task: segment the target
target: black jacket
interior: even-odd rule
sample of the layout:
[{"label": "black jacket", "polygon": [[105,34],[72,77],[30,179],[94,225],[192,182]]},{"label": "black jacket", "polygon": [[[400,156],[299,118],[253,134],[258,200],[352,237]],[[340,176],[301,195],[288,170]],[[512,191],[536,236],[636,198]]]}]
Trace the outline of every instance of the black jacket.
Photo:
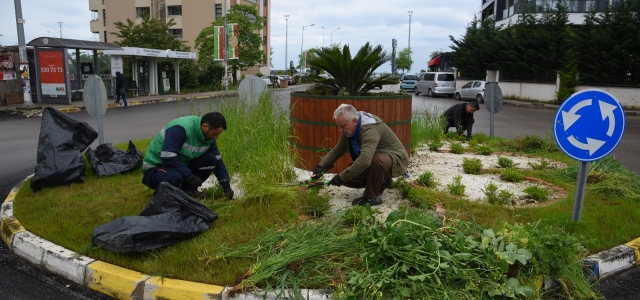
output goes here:
[{"label": "black jacket", "polygon": [[127,88],[125,79],[122,79],[116,78],[116,93],[119,93],[120,89],[120,88],[124,88],[126,92]]},{"label": "black jacket", "polygon": [[442,117],[446,118],[446,122],[445,126],[450,127],[455,127],[458,134],[462,134],[465,129],[467,130],[467,137],[470,138],[472,134],[472,127],[474,122],[473,113],[469,114],[466,111],[467,103],[460,103],[462,104],[457,104],[450,107],[442,114]]}]

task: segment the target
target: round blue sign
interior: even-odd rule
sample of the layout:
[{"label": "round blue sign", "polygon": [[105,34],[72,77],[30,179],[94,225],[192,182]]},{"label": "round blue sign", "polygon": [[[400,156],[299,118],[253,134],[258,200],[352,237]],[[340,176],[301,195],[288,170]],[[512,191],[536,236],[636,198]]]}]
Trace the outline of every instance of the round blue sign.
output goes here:
[{"label": "round blue sign", "polygon": [[590,89],[577,92],[570,96],[559,108],[555,116],[553,129],[556,142],[565,154],[579,161],[588,162],[600,159],[614,150],[622,138],[625,127],[625,116],[622,106],[612,95],[604,91],[595,89]]}]

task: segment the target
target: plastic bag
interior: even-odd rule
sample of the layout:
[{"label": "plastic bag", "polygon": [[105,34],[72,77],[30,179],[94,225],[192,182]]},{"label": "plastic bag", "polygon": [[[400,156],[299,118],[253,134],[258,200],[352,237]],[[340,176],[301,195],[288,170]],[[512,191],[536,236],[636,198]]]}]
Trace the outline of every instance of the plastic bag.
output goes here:
[{"label": "plastic bag", "polygon": [[98,133],[85,122],[72,117],[51,107],[46,107],[43,110],[37,153],[37,165],[30,186],[34,192],[40,191],[42,188],[58,186],[84,182],[86,165],[81,153],[98,137]]},{"label": "plastic bag", "polygon": [[212,222],[219,217],[208,208],[179,189],[166,182],[161,182],[147,207],[141,212],[140,216],[128,216],[119,218],[111,222],[95,228],[92,237],[93,244],[117,253],[141,252],[163,247],[194,236],[207,230]]},{"label": "plastic bag", "polygon": [[117,174],[130,170],[136,167],[141,160],[142,156],[142,153],[136,149],[135,145],[130,141],[126,152],[113,147],[111,143],[107,143],[97,146],[95,152],[90,148],[87,150],[86,155],[89,162],[92,168],[97,175],[101,177]]}]

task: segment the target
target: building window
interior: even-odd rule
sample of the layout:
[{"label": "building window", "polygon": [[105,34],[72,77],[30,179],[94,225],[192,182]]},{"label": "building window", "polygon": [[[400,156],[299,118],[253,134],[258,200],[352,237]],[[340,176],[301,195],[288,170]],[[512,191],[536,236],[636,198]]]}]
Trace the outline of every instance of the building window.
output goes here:
[{"label": "building window", "polygon": [[103,9],[103,26],[106,26],[106,11],[107,10]]},{"label": "building window", "polygon": [[263,6],[266,7],[267,7],[267,0],[263,0]]},{"label": "building window", "polygon": [[263,36],[263,44],[266,45],[267,43],[267,36]]},{"label": "building window", "polygon": [[142,18],[143,15],[147,15],[150,16],[150,7],[136,7],[136,18]]},{"label": "building window", "polygon": [[177,39],[181,40],[182,38],[182,29],[169,29],[169,34],[173,36]]},{"label": "building window", "polygon": [[108,42],[107,39],[107,31],[104,31],[103,33],[104,37],[104,41],[105,43]]},{"label": "building window", "polygon": [[92,10],[91,13],[91,21],[97,21],[99,17],[98,15],[98,11],[96,10]]},{"label": "building window", "polygon": [[167,6],[168,14],[170,16],[182,16],[182,9],[181,5],[177,5],[175,6]]},{"label": "building window", "polygon": [[92,41],[100,41],[99,32],[92,32]]},{"label": "building window", "polygon": [[222,4],[215,4],[215,19],[218,20],[218,18],[222,16]]}]

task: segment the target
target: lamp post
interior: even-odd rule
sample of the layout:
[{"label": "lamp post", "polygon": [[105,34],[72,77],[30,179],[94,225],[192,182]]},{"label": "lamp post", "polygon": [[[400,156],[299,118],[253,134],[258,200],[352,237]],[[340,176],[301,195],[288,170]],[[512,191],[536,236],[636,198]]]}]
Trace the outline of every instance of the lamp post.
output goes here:
[{"label": "lamp post", "polygon": [[284,15],[286,22],[286,31],[285,48],[285,66],[284,70],[286,71],[288,68],[287,69],[288,59],[287,55],[288,53],[288,21],[289,15]]},{"label": "lamp post", "polygon": [[411,26],[411,19],[413,11],[408,11],[409,15],[409,30],[408,41],[409,55],[410,60],[411,58],[411,51],[410,42]]},{"label": "lamp post", "polygon": [[335,31],[339,30],[341,28],[337,28],[331,31],[331,46],[333,46],[332,37],[332,33]]},{"label": "lamp post", "polygon": [[60,30],[58,32],[54,32],[48,31],[46,32],[53,34],[54,39],[55,38],[55,34],[60,33],[60,38],[62,38],[62,23],[64,22],[58,22]]},{"label": "lamp post", "polygon": [[301,73],[304,66],[303,65],[303,50],[304,32],[304,28],[307,27],[313,26],[316,24],[309,24],[311,25],[307,25],[303,26],[302,33],[301,49],[301,53],[300,58],[301,56],[300,63],[301,66],[300,71]]},{"label": "lamp post", "polygon": [[324,48],[324,34],[325,28],[323,25],[322,29],[323,27],[323,44],[322,44]]}]

